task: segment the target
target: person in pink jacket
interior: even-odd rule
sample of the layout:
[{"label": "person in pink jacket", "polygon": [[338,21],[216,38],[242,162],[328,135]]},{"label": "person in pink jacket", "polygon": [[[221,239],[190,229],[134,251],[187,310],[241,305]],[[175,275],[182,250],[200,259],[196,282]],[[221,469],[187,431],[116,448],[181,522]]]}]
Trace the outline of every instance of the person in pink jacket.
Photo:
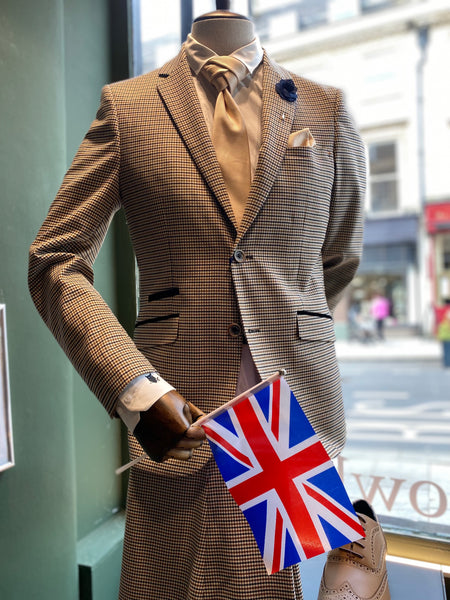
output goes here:
[{"label": "person in pink jacket", "polygon": [[371,304],[371,314],[376,324],[376,331],[379,339],[384,339],[384,325],[385,319],[389,316],[390,312],[390,304],[389,300],[380,293],[377,293],[374,297]]}]

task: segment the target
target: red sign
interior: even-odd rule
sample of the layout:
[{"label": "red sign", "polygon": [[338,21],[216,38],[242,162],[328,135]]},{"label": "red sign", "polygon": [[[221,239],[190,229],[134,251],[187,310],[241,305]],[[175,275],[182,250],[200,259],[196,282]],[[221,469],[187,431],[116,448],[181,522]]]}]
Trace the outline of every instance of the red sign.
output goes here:
[{"label": "red sign", "polygon": [[441,203],[431,204],[426,205],[425,210],[427,230],[429,234],[435,234],[441,232],[450,232],[450,202],[445,202]]}]

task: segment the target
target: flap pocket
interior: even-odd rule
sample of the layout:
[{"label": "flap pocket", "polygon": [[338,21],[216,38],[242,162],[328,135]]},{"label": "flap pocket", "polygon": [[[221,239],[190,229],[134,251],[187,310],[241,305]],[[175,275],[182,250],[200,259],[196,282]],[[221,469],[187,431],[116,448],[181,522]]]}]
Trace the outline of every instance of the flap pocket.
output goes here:
[{"label": "flap pocket", "polygon": [[138,348],[142,348],[151,346],[168,344],[173,343],[177,339],[178,333],[179,313],[172,313],[162,316],[138,320],[136,324],[133,338],[135,343]]},{"label": "flap pocket", "polygon": [[297,312],[298,337],[303,340],[320,341],[334,342],[335,340],[334,321],[330,314],[303,310]]}]

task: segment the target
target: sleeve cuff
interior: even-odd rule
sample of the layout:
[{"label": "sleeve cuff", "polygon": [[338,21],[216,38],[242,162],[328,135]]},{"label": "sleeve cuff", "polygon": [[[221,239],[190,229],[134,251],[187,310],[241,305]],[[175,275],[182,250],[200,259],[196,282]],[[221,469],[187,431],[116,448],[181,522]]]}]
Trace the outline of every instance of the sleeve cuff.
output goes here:
[{"label": "sleeve cuff", "polygon": [[157,373],[153,372],[148,375],[142,375],[132,380],[128,386],[124,389],[120,395],[116,410],[118,414],[129,430],[133,432],[140,419],[140,413],[147,410],[159,399],[165,394],[175,388],[159,376]]}]

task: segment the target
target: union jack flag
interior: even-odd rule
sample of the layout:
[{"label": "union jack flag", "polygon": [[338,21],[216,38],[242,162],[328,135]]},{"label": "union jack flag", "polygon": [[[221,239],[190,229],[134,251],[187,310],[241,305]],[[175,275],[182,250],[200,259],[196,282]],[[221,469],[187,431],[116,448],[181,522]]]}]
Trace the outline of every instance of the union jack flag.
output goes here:
[{"label": "union jack flag", "polygon": [[247,395],[241,396],[226,405],[226,410],[209,415],[202,423],[218,466],[228,488],[250,525],[269,574],[364,537],[364,533],[337,471],[284,378],[278,377],[260,389],[252,388]]}]

